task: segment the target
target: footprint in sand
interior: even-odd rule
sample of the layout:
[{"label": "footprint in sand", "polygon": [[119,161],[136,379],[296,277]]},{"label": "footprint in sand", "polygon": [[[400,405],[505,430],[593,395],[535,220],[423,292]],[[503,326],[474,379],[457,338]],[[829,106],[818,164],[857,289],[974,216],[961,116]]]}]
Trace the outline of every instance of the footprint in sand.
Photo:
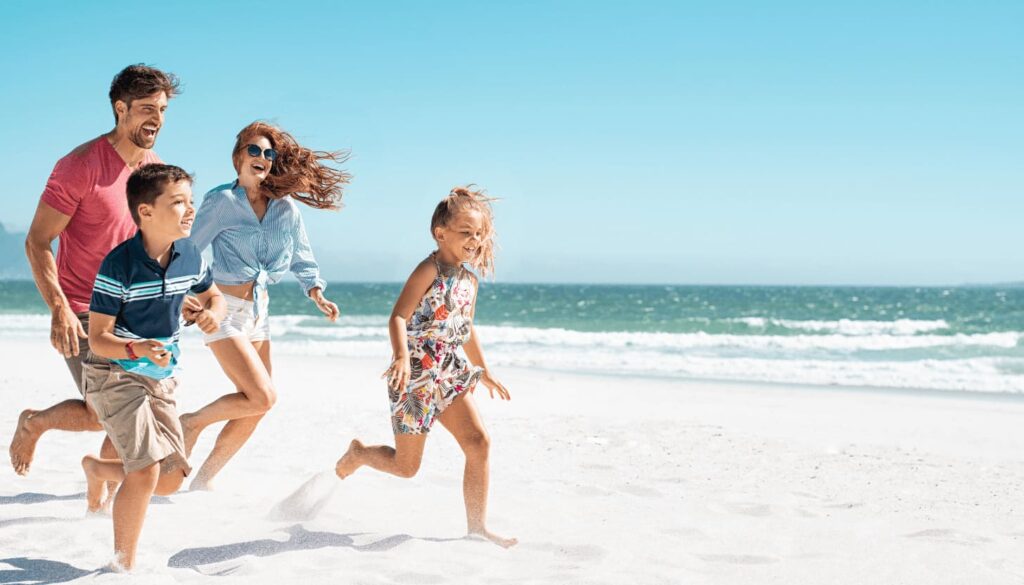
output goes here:
[{"label": "footprint in sand", "polygon": [[990,538],[966,533],[951,529],[928,529],[917,532],[904,535],[907,538],[937,542],[970,546],[975,546],[991,542]]},{"label": "footprint in sand", "polygon": [[765,556],[753,555],[719,554],[713,554],[709,555],[696,555],[701,559],[708,562],[747,565],[756,565],[771,564],[779,562],[779,558]]}]

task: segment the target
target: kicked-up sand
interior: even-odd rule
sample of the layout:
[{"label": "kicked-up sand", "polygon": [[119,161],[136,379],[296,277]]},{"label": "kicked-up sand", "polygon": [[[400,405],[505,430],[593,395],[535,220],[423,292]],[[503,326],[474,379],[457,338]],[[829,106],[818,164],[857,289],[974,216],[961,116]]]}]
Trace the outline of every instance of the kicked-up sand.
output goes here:
[{"label": "kicked-up sand", "polygon": [[[100,571],[113,559],[111,517],[87,513],[81,456],[99,451],[101,434],[51,432],[41,439],[28,475],[20,478],[6,461],[0,471],[0,583],[556,583],[911,584],[1024,584],[1024,397],[979,394],[824,388],[591,376],[498,368],[495,372],[513,394],[510,404],[490,399],[482,386],[475,396],[491,436],[490,530],[520,539],[511,550],[464,537],[466,529],[461,490],[462,456],[456,442],[439,426],[431,433],[420,472],[412,479],[397,479],[364,467],[343,482],[332,476],[335,462],[355,436],[367,443],[391,443],[382,360],[321,358],[275,354],[275,379],[280,399],[251,440],[215,481],[214,490],[154,498],[139,545],[138,568],[130,577]],[[40,408],[77,395],[62,361],[44,340],[30,341],[0,340],[5,365],[0,375],[0,439],[8,445],[22,409]],[[197,344],[185,344],[178,397],[180,412],[190,412],[231,388],[209,351]],[[211,449],[218,426],[202,434],[192,455],[196,467]]]}]

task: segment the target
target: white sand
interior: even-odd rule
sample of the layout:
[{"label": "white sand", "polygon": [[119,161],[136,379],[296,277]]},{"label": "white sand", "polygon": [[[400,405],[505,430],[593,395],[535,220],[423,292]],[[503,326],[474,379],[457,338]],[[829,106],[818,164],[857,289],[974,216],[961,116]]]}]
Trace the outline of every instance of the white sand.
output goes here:
[{"label": "white sand", "polygon": [[[462,457],[454,440],[440,428],[431,437],[419,476],[400,480],[364,468],[343,483],[315,476],[330,469],[352,436],[368,442],[390,442],[385,390],[377,378],[385,362],[278,355],[274,365],[280,400],[243,451],[221,474],[215,493],[182,493],[154,502],[142,536],[137,571],[130,577],[92,573],[111,559],[112,531],[109,517],[86,517],[80,457],[99,448],[100,434],[50,433],[42,439],[29,477],[17,477],[5,463],[0,473],[0,583],[114,582],[149,583],[840,583],[863,584],[1024,583],[1024,399],[898,391],[847,390],[593,377],[515,370],[498,372],[514,394],[510,404],[489,400],[483,388],[476,397],[492,436],[491,529],[521,539],[511,551],[466,539],[461,492]],[[0,340],[4,366],[0,378],[0,439],[6,447],[21,408],[41,407],[75,395],[66,369],[44,341]],[[179,406],[190,411],[230,388],[208,351],[189,347],[185,352]],[[308,481],[306,501],[331,496],[310,520],[270,520],[270,510]],[[211,429],[200,440],[195,455],[205,457],[215,436]]]}]

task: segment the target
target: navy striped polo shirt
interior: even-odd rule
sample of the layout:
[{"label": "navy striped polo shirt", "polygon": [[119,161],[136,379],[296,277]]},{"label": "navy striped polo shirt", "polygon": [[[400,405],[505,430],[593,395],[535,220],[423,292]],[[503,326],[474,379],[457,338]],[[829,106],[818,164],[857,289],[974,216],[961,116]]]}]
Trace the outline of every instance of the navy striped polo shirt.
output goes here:
[{"label": "navy striped polo shirt", "polygon": [[181,327],[181,311],[185,296],[189,291],[199,294],[209,289],[213,283],[211,272],[193,243],[186,238],[178,240],[172,244],[169,263],[165,269],[146,253],[141,234],[139,230],[135,236],[119,244],[103,260],[95,281],[89,310],[116,317],[114,335],[129,339],[155,339],[164,343],[172,353],[171,364],[166,368],[161,368],[146,358],[135,360],[112,360],[126,370],[159,379],[171,376],[179,354],[177,345]]}]

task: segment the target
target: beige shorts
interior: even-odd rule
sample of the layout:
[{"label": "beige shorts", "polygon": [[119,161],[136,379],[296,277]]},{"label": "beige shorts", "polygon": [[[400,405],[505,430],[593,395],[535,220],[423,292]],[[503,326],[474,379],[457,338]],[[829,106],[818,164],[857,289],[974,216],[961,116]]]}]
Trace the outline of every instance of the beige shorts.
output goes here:
[{"label": "beige shorts", "polygon": [[94,410],[121,458],[126,473],[137,471],[157,462],[161,463],[161,474],[180,469],[188,476],[191,469],[185,454],[183,437],[174,397],[177,382],[174,376],[160,380],[128,372],[118,365],[90,355],[83,365],[83,380],[86,402]]},{"label": "beige shorts", "polygon": [[268,308],[268,295],[263,294],[257,303],[230,295],[223,294],[226,301],[227,309],[226,315],[220,324],[218,330],[211,334],[204,334],[204,343],[208,345],[213,342],[231,337],[240,336],[251,342],[270,340],[270,334]]}]

